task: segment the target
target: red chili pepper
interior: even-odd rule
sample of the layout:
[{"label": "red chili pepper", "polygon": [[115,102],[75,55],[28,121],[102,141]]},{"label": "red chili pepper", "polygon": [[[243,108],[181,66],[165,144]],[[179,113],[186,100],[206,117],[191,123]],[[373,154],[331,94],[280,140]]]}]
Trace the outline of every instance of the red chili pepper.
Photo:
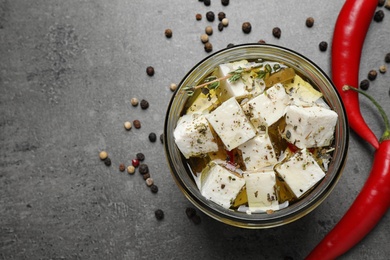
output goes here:
[{"label": "red chili pepper", "polygon": [[352,91],[342,92],[343,85],[348,85],[357,88],[359,83],[359,70],[361,54],[364,40],[379,0],[346,0],[338,16],[335,27],[332,44],[332,79],[341,97],[345,106],[350,127],[361,137],[369,143],[376,149],[379,147],[378,139],[367,125],[360,111],[358,94]]},{"label": "red chili pepper", "polygon": [[361,191],[347,212],[337,224],[307,257],[306,260],[330,259],[334,259],[346,252],[361,240],[371,231],[387,211],[390,206],[390,140],[385,140],[380,143],[378,150],[376,150],[371,172],[366,182]]}]

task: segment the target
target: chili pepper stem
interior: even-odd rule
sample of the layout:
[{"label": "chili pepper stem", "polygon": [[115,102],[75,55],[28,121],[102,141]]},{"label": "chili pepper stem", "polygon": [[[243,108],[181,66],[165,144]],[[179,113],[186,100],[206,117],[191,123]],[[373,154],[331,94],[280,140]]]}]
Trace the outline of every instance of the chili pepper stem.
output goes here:
[{"label": "chili pepper stem", "polygon": [[360,89],[346,85],[344,86],[343,87],[343,91],[345,91],[352,90],[361,94],[368,98],[375,106],[379,111],[384,121],[385,126],[385,130],[383,134],[380,139],[380,143],[381,142],[385,140],[390,140],[390,124],[389,119],[386,113],[381,105],[370,95]]}]

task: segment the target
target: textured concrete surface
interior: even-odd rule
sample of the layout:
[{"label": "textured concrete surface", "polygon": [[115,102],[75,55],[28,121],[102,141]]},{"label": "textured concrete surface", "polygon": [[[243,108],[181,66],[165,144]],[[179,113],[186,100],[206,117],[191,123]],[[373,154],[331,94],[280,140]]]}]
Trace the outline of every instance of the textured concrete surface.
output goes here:
[{"label": "textured concrete surface", "polygon": [[[319,1],[301,0],[279,1],[231,1],[229,6],[223,7],[220,1],[212,0],[209,7],[196,0],[155,1],[151,0],[93,0],[37,0],[33,1],[13,0],[0,0],[0,259],[243,259],[302,259],[337,222],[348,208],[364,182],[370,169],[373,150],[352,133],[348,160],[341,180],[329,198],[313,212],[298,221],[279,228],[264,230],[248,230],[231,227],[213,220],[198,211],[203,223],[195,225],[185,216],[185,208],[191,206],[176,186],[170,174],[161,142],[151,143],[148,139],[149,132],[162,133],[165,110],[172,94],[168,86],[173,82],[178,83],[189,69],[207,55],[199,39],[206,25],[213,25],[214,33],[210,38],[215,50],[226,47],[228,43],[256,42],[260,39],[296,50],[314,61],[330,75],[330,50],[321,53],[318,48],[319,41],[331,43],[333,28],[337,15],[344,1]],[[382,23],[372,23],[364,46],[361,68],[361,79],[365,78],[370,69],[377,69],[384,64],[384,55],[390,51],[390,12],[384,8],[385,18]],[[388,259],[390,254],[390,215],[386,214],[374,231],[340,259]],[[120,162],[129,165],[137,152],[143,152],[159,190],[158,194],[152,194],[139,174],[131,176],[118,170]],[[368,91],[390,112],[390,72],[379,75]],[[368,101],[362,99],[362,111],[378,137],[384,129],[378,114]],[[231,24],[221,32],[217,31],[217,21],[207,22],[204,15],[210,10],[217,13],[224,10]],[[147,110],[132,107],[129,100],[133,97],[149,100],[150,106]],[[112,167],[107,167],[97,158],[100,150],[107,150],[112,160]],[[138,119],[143,123],[141,129],[124,130],[123,122]],[[252,32],[246,35],[241,32],[241,24],[246,21],[252,22]],[[153,212],[159,207],[166,213],[163,221],[157,221]],[[276,25],[282,29],[281,39],[274,38],[271,32]],[[309,29],[305,25],[305,19],[310,16],[315,17],[315,26]],[[146,66],[153,66],[156,72],[153,77],[146,76]],[[173,37],[169,40],[163,35],[166,28],[173,29]],[[202,21],[195,21],[195,13],[203,14]]]}]

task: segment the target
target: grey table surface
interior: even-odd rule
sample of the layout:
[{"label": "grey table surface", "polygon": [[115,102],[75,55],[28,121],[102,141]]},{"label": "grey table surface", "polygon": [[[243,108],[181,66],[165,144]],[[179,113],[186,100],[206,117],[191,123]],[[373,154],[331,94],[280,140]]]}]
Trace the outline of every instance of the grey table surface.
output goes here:
[{"label": "grey table surface", "polygon": [[[344,1],[291,0],[287,1],[232,0],[228,6],[222,6],[221,1],[212,0],[210,7],[197,0],[154,1],[150,0],[78,0],[61,1],[55,0],[0,0],[0,259],[278,259],[303,259],[345,213],[362,186],[370,170],[374,151],[352,132],[347,163],[340,181],[330,196],[314,211],[297,221],[281,227],[262,230],[249,230],[228,226],[213,219],[198,211],[202,221],[200,225],[194,225],[186,216],[185,209],[192,206],[173,181],[165,157],[163,146],[159,141],[152,143],[148,140],[149,133],[155,132],[158,136],[162,133],[166,109],[172,95],[169,84],[179,82],[189,69],[208,55],[199,39],[206,26],[211,25],[215,30],[210,38],[214,52],[226,47],[228,43],[240,44],[262,40],[298,51],[316,63],[330,76],[330,53],[333,30],[338,13]],[[366,79],[368,71],[384,64],[384,55],[390,51],[390,12],[378,6],[386,13],[382,23],[372,22],[363,48],[360,77]],[[340,259],[390,259],[390,216],[388,212],[371,233]],[[120,162],[129,165],[137,152],[144,153],[159,192],[152,194],[138,173],[132,176],[118,170]],[[388,72],[379,75],[367,91],[383,105],[386,111],[390,111],[389,85],[390,80]],[[366,99],[361,98],[361,107],[365,118],[376,134],[380,136],[384,126],[377,112]],[[209,22],[204,18],[207,11],[225,12],[230,24],[221,32],[217,30],[217,21]],[[149,101],[150,107],[146,110],[131,106],[130,101],[133,97]],[[126,132],[122,123],[139,119],[143,127]],[[106,166],[98,158],[100,150],[106,150],[112,160],[111,168]],[[246,20],[252,23],[252,33],[242,33],[241,26]],[[154,211],[159,208],[166,212],[163,221],[155,220]],[[280,39],[273,38],[271,31],[277,25],[283,32]],[[326,52],[319,51],[318,43],[326,40],[330,45]],[[314,17],[315,23],[312,28],[305,27],[305,19],[310,16]],[[145,72],[147,66],[155,67],[155,76],[149,77]],[[172,29],[174,37],[167,39],[163,32],[168,28]],[[202,21],[195,21],[196,12],[203,15]]]}]

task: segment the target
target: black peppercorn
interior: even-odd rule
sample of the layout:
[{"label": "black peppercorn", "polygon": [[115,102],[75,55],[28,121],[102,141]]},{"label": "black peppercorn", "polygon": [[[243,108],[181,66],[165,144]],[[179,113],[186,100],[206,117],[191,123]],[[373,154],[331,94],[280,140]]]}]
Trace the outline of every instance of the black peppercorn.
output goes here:
[{"label": "black peppercorn", "polygon": [[138,120],[134,120],[133,123],[134,127],[137,129],[141,128],[141,122]]},{"label": "black peppercorn", "polygon": [[158,191],[158,187],[154,184],[150,186],[151,192],[153,193],[157,193]]},{"label": "black peppercorn", "polygon": [[275,27],[274,29],[273,27],[272,33],[274,37],[279,39],[281,36],[281,29],[279,27]]},{"label": "black peppercorn", "polygon": [[143,174],[149,173],[149,169],[147,164],[140,164],[138,168],[140,174],[145,175]]},{"label": "black peppercorn", "polygon": [[377,75],[377,71],[375,70],[370,70],[368,74],[368,79],[372,81],[376,79]]},{"label": "black peppercorn", "polygon": [[370,84],[369,80],[365,79],[361,81],[359,87],[360,85],[360,89],[365,90],[367,90],[369,88]]},{"label": "black peppercorn", "polygon": [[203,1],[205,6],[210,6],[211,2],[210,0],[205,0]]},{"label": "black peppercorn", "polygon": [[104,158],[104,164],[107,166],[111,166],[111,162],[112,163],[110,158],[108,156],[105,160]]},{"label": "black peppercorn", "polygon": [[230,5],[229,4],[229,0],[221,0],[221,4],[224,6]]},{"label": "black peppercorn", "polygon": [[153,133],[150,133],[148,137],[150,141],[151,142],[155,142],[157,138],[155,133],[151,132]]},{"label": "black peppercorn", "polygon": [[383,10],[379,10],[375,12],[374,17],[374,21],[378,22],[382,22],[383,19],[385,14],[384,14]]},{"label": "black peppercorn", "polygon": [[165,31],[165,35],[167,38],[171,38],[172,36],[172,30],[170,29],[166,29]]},{"label": "black peppercorn", "polygon": [[218,15],[219,22],[220,21],[222,21],[226,16],[227,15],[223,12],[219,12]]},{"label": "black peppercorn", "polygon": [[150,174],[151,173],[145,173],[147,174],[143,174],[142,176],[144,180],[146,180],[151,177]]},{"label": "black peppercorn", "polygon": [[390,63],[390,53],[387,53],[385,56],[385,61],[386,63]]},{"label": "black peppercorn", "polygon": [[218,25],[218,30],[221,31],[223,30],[224,26],[221,21]]},{"label": "black peppercorn", "polygon": [[143,99],[142,101],[141,99],[140,105],[142,109],[147,109],[149,106],[149,102]]},{"label": "black peppercorn", "polygon": [[164,143],[164,138],[163,134],[160,134],[160,142],[163,143]]},{"label": "black peppercorn", "polygon": [[234,46],[234,44],[233,43],[229,43],[227,46],[227,48],[235,47]]},{"label": "black peppercorn", "polygon": [[210,11],[209,10],[206,14],[206,17],[209,22],[213,22],[215,20],[215,16],[214,12]]},{"label": "black peppercorn", "polygon": [[251,23],[249,22],[244,22],[242,25],[242,31],[247,34],[251,32],[252,26],[251,28]]},{"label": "black peppercorn", "polygon": [[210,42],[206,42],[204,45],[204,50],[207,52],[211,52],[213,48],[212,44]]},{"label": "black peppercorn", "polygon": [[328,43],[324,41],[321,41],[319,45],[319,47],[320,51],[325,52],[326,51],[328,47]]},{"label": "black peppercorn", "polygon": [[190,207],[186,208],[186,214],[188,218],[191,218],[195,216],[196,214],[196,210],[194,208]]},{"label": "black peppercorn", "polygon": [[194,216],[190,219],[194,222],[193,223],[197,225],[201,223],[201,219],[199,215],[196,215]]},{"label": "black peppercorn", "polygon": [[164,212],[160,209],[159,209],[155,211],[155,216],[158,220],[162,220],[164,217]]},{"label": "black peppercorn", "polygon": [[145,155],[142,153],[137,153],[136,156],[139,161],[144,161],[145,159]]},{"label": "black peppercorn", "polygon": [[308,17],[306,20],[306,25],[309,29],[310,28],[314,25],[314,18],[312,17]]},{"label": "black peppercorn", "polygon": [[146,70],[147,75],[152,76],[154,75],[154,68],[152,66],[148,66]]},{"label": "black peppercorn", "polygon": [[381,7],[385,5],[386,0],[378,0],[378,6]]}]

